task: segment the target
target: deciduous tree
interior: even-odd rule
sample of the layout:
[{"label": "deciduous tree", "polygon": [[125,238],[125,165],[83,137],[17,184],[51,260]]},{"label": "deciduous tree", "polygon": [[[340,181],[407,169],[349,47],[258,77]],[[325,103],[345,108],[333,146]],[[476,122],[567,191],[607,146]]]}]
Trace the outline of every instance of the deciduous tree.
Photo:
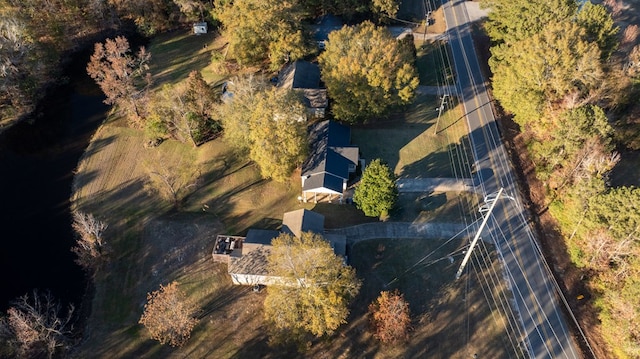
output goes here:
[{"label": "deciduous tree", "polygon": [[582,239],[581,253],[590,269],[594,270],[596,277],[591,281],[601,292],[601,298],[598,302],[601,309],[599,316],[603,324],[603,331],[607,340],[627,355],[637,352],[637,336],[640,332],[638,325],[640,314],[636,304],[638,299],[638,278],[640,271],[640,188],[620,187],[590,198],[585,223],[590,230]]},{"label": "deciduous tree", "polygon": [[376,159],[367,165],[362,175],[362,179],[355,189],[353,199],[357,207],[363,211],[368,216],[379,216],[388,213],[393,207],[398,195],[398,191],[395,182],[396,177],[389,167],[379,159]]},{"label": "deciduous tree", "polygon": [[193,315],[196,308],[188,299],[183,292],[179,290],[178,283],[174,281],[165,286],[160,285],[160,289],[147,294],[147,302],[145,305],[144,312],[139,321],[139,323],[145,326],[149,331],[153,339],[157,340],[162,344],[168,344],[171,346],[178,347],[184,345],[190,337],[192,331],[198,321]]},{"label": "deciduous tree", "polygon": [[369,2],[360,0],[299,0],[305,11],[305,13],[309,15],[312,19],[322,15],[330,14],[340,16],[349,19],[358,13],[368,12],[369,8]]},{"label": "deciduous tree", "polygon": [[72,226],[77,236],[76,245],[70,250],[77,255],[76,262],[84,269],[88,271],[94,271],[105,258],[107,252],[105,239],[103,235],[108,226],[105,222],[96,219],[93,215],[74,210],[72,214],[73,219]]},{"label": "deciduous tree", "polygon": [[291,173],[305,158],[308,148],[306,126],[306,109],[300,98],[295,92],[276,88],[266,89],[264,82],[251,78],[235,79],[228,89],[232,95],[228,101],[220,106],[219,114],[223,129],[223,134],[225,141],[238,150],[248,150],[250,158],[259,165],[263,177],[281,181],[285,181]]},{"label": "deciduous tree", "polygon": [[165,31],[176,25],[177,16],[176,15],[176,6],[173,1],[161,0],[129,1],[131,0],[109,0],[108,3],[115,8],[118,14],[121,19],[126,19],[134,23],[139,33],[149,36]]},{"label": "deciduous tree", "polygon": [[165,157],[168,154],[159,149],[153,149],[154,153],[143,163],[148,175],[147,189],[152,193],[157,195],[177,208],[179,207],[182,200],[187,194],[198,186],[200,172],[198,168],[195,164],[195,159],[193,155],[188,154],[180,155],[177,159],[173,155],[171,160]]},{"label": "deciduous tree", "polygon": [[12,16],[0,16],[0,105],[0,110],[8,117],[18,116],[32,110],[36,87],[43,80],[39,76],[39,71],[43,65],[37,57],[42,56],[41,46],[32,37],[25,21],[17,13]]},{"label": "deciduous tree", "polygon": [[318,337],[333,333],[341,324],[345,323],[348,313],[347,303],[359,292],[360,282],[356,276],[354,269],[344,264],[343,260],[335,254],[329,243],[322,236],[309,232],[303,232],[300,238],[284,233],[272,241],[272,247],[268,259],[268,275],[281,278],[280,282],[267,286],[267,296],[264,303],[265,309],[265,318],[272,329],[272,341],[300,339],[300,335],[310,333]]},{"label": "deciduous tree", "polygon": [[[189,142],[195,147],[211,139],[221,131],[220,123],[213,118],[216,105],[216,96],[213,90],[204,80],[198,71],[192,71],[186,82],[176,85],[166,85],[150,99],[150,113],[145,122],[146,129],[156,135],[161,134],[163,128],[175,139],[184,143]],[[162,125],[159,129],[157,121],[163,121]]]},{"label": "deciduous tree", "polygon": [[373,10],[388,17],[395,18],[399,9],[399,4],[397,0],[372,0],[372,6]]},{"label": "deciduous tree", "polygon": [[[586,105],[573,109],[567,110],[554,121],[549,119],[543,126],[532,126],[532,129],[538,130],[533,134],[536,136],[531,147],[535,155],[538,166],[538,170],[548,174],[559,168],[568,168],[571,172],[575,172],[575,168],[583,161],[583,157],[577,158],[588,141],[597,141],[602,144],[602,149],[605,154],[612,151],[611,142],[613,131],[602,108],[594,105]],[[563,173],[562,178],[569,179],[569,173]],[[589,149],[593,151],[594,147]]]},{"label": "deciduous tree", "polygon": [[237,77],[227,82],[226,90],[228,97],[218,109],[218,115],[223,127],[223,137],[228,144],[239,151],[245,151],[249,150],[251,144],[249,139],[250,123],[250,119],[260,97],[262,92],[268,87],[263,79],[251,75],[244,77]]},{"label": "deciduous tree", "polygon": [[386,114],[388,110],[394,106],[406,104],[412,100],[419,82],[411,53],[397,42],[386,29],[376,26],[368,21],[356,26],[345,26],[341,30],[330,33],[325,52],[320,55],[319,60],[322,70],[322,77],[333,100],[333,112],[336,117],[342,120],[354,122]]},{"label": "deciduous tree", "polygon": [[51,358],[66,351],[72,345],[73,321],[74,306],[70,304],[65,314],[61,310],[61,306],[50,293],[40,293],[35,289],[31,298],[26,294],[11,303],[11,307],[7,311],[7,316],[4,325],[8,331],[10,342],[16,351],[16,357],[28,357],[33,358],[46,357]]},{"label": "deciduous tree", "polygon": [[386,291],[382,291],[377,299],[369,305],[369,313],[371,317],[372,324],[375,329],[375,337],[383,343],[396,344],[407,341],[409,336],[409,331],[411,322],[409,304],[405,301],[403,296],[398,290],[392,292]]},{"label": "deciduous tree", "polygon": [[205,14],[212,10],[212,5],[213,5],[211,1],[193,0],[173,0],[174,3],[179,7],[181,12],[186,16],[188,21],[203,21],[205,18]]},{"label": "deciduous tree", "polygon": [[227,1],[217,0],[215,8],[216,15],[223,25],[223,33],[229,41],[232,53],[242,65],[256,65],[268,59],[270,69],[275,70],[288,61],[300,59],[313,51],[313,47],[305,33],[302,25],[303,13],[302,8],[297,0],[279,1],[243,0]]},{"label": "deciduous tree", "polygon": [[148,72],[148,62],[151,55],[142,46],[136,55],[131,54],[129,43],[125,37],[120,36],[113,39],[107,39],[105,43],[96,43],[94,52],[87,67],[87,71],[100,87],[106,96],[105,104],[118,104],[128,113],[135,124],[139,124],[144,115],[144,106],[151,78]]},{"label": "deciduous tree", "polygon": [[306,126],[306,109],[295,92],[273,88],[262,93],[252,112],[249,126],[250,158],[258,164],[263,178],[270,178],[280,182],[286,181],[294,169],[300,165],[307,155],[308,149],[308,144]]}]

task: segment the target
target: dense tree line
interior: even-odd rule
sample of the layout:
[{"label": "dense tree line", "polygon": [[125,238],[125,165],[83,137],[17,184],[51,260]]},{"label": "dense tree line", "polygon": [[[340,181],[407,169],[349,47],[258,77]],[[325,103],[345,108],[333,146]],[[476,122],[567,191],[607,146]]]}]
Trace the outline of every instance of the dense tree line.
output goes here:
[{"label": "dense tree line", "polygon": [[0,116],[4,119],[21,118],[30,114],[38,100],[45,93],[43,89],[59,81],[61,66],[70,53],[88,46],[108,33],[121,33],[135,31],[145,36],[150,36],[187,23],[206,20],[221,26],[239,63],[250,65],[266,63],[270,69],[275,70],[285,62],[301,58],[317,51],[304,24],[309,24],[318,16],[326,14],[342,15],[348,20],[355,15],[374,18],[380,14],[394,17],[399,3],[395,0],[295,0],[284,2],[263,2],[251,0],[234,1],[178,0],[158,0],[136,1],[112,0],[53,0],[44,2],[33,0],[0,0]]},{"label": "dense tree line", "polygon": [[620,47],[619,31],[606,7],[587,2],[579,8],[573,0],[536,1],[526,0],[485,0],[492,9],[486,27],[492,41],[490,62],[494,95],[504,109],[512,114],[526,136],[537,175],[544,183],[552,200],[550,208],[566,237],[572,260],[591,274],[590,281],[602,323],[602,331],[612,350],[622,357],[636,357],[640,351],[639,334],[636,323],[640,322],[640,313],[637,309],[637,278],[640,273],[640,255],[638,215],[640,211],[640,197],[636,188],[609,188],[608,174],[620,159],[615,149],[629,143],[616,134],[615,118],[631,101],[629,93],[637,93],[632,85],[636,75],[628,71],[628,59],[634,52],[629,48]]},{"label": "dense tree line", "polygon": [[21,118],[29,115],[40,98],[47,92],[43,90],[60,81],[62,66],[71,53],[89,46],[109,32],[136,32],[148,36],[173,28],[185,22],[197,19],[210,18],[211,5],[209,1],[191,0],[150,0],[146,1],[100,0],[52,0],[48,1],[30,0],[0,0],[0,115],[3,120]]}]

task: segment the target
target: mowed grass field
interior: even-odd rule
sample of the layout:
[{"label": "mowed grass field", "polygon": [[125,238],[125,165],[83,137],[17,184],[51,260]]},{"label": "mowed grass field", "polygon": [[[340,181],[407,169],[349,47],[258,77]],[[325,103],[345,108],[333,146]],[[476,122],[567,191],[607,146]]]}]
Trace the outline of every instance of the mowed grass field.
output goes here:
[{"label": "mowed grass field", "polygon": [[[145,138],[142,132],[128,128],[123,120],[113,114],[95,135],[78,169],[74,187],[74,203],[80,210],[91,213],[110,224],[106,234],[111,260],[98,271],[92,291],[91,313],[86,322],[85,338],[73,356],[79,358],[287,358],[391,358],[404,357],[465,358],[473,352],[487,353],[489,357],[508,357],[505,347],[492,345],[503,338],[499,321],[474,301],[460,301],[459,296],[466,286],[452,281],[454,266],[447,259],[434,266],[411,267],[421,258],[441,245],[444,239],[381,239],[358,244],[350,258],[364,284],[361,292],[351,307],[350,321],[332,336],[314,341],[305,353],[269,347],[262,317],[263,293],[253,293],[249,288],[232,286],[224,265],[213,263],[210,256],[215,235],[222,233],[243,235],[250,227],[278,229],[284,212],[301,208],[313,209],[325,215],[327,229],[378,220],[364,217],[353,205],[299,203],[300,185],[299,174],[294,173],[287,183],[277,183],[261,179],[257,167],[242,154],[234,153],[220,138],[196,148],[173,141],[166,141],[156,148],[144,148]],[[353,130],[354,139],[368,158],[381,157],[388,161],[395,159],[393,167],[401,175],[420,174],[422,164],[432,161],[437,163],[432,170],[426,169],[426,175],[448,174],[449,148],[463,139],[455,106],[439,120],[443,130],[438,136],[429,134],[434,125],[436,99],[425,96],[417,99],[407,112],[394,114],[393,122]],[[163,346],[150,339],[147,331],[138,322],[146,301],[146,294],[175,279],[200,310],[196,314],[200,320],[187,344],[182,349]],[[211,73],[206,77],[212,84],[225,79],[207,59],[212,51],[218,51],[225,42],[214,36],[192,36],[181,32],[159,36],[149,46],[153,58],[152,69],[157,86],[179,83],[193,69]],[[381,290],[397,288],[406,293],[414,314],[414,332],[408,346],[390,348],[382,347],[371,335],[365,309]],[[176,209],[149,190],[147,166],[154,161],[170,168],[186,161],[196,184]],[[456,220],[459,194],[429,195],[416,202],[395,219],[410,221],[420,214],[424,220]],[[459,238],[434,254],[438,259],[456,250],[464,240]],[[466,312],[467,318],[459,312],[465,305],[479,309]],[[476,289],[467,292],[467,298],[482,293]],[[384,284],[399,277],[391,286]]]},{"label": "mowed grass field", "polygon": [[469,174],[460,171],[458,163],[464,163],[466,169],[467,157],[465,151],[467,138],[466,122],[462,108],[453,99],[449,99],[452,107],[446,107],[439,119],[437,109],[442,101],[435,96],[419,95],[405,111],[393,115],[391,120],[352,128],[352,141],[359,146],[363,157],[369,161],[378,158],[383,159],[400,178],[462,177],[468,178]]}]

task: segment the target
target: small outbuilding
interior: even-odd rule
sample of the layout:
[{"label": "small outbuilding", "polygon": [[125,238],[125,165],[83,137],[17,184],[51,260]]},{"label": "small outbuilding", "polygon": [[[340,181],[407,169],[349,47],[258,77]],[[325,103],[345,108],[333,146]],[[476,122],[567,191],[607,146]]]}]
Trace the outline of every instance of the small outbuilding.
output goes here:
[{"label": "small outbuilding", "polygon": [[207,34],[208,32],[208,26],[207,22],[198,22],[193,24],[193,33],[197,35],[202,34]]}]

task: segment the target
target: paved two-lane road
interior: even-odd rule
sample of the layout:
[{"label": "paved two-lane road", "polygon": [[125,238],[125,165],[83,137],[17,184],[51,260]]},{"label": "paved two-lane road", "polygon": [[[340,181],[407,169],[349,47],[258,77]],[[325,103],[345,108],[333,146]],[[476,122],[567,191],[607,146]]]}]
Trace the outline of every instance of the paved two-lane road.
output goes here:
[{"label": "paved two-lane road", "polygon": [[463,0],[443,0],[444,13],[456,72],[458,91],[466,113],[476,172],[480,178],[478,193],[486,195],[497,192],[501,186],[511,198],[503,197],[498,202],[485,232],[489,233],[496,246],[504,265],[505,274],[513,296],[513,304],[519,315],[518,338],[524,351],[532,358],[582,358],[567,327],[553,279],[545,264],[535,238],[526,220],[507,155],[501,141],[471,37],[469,20]]}]

